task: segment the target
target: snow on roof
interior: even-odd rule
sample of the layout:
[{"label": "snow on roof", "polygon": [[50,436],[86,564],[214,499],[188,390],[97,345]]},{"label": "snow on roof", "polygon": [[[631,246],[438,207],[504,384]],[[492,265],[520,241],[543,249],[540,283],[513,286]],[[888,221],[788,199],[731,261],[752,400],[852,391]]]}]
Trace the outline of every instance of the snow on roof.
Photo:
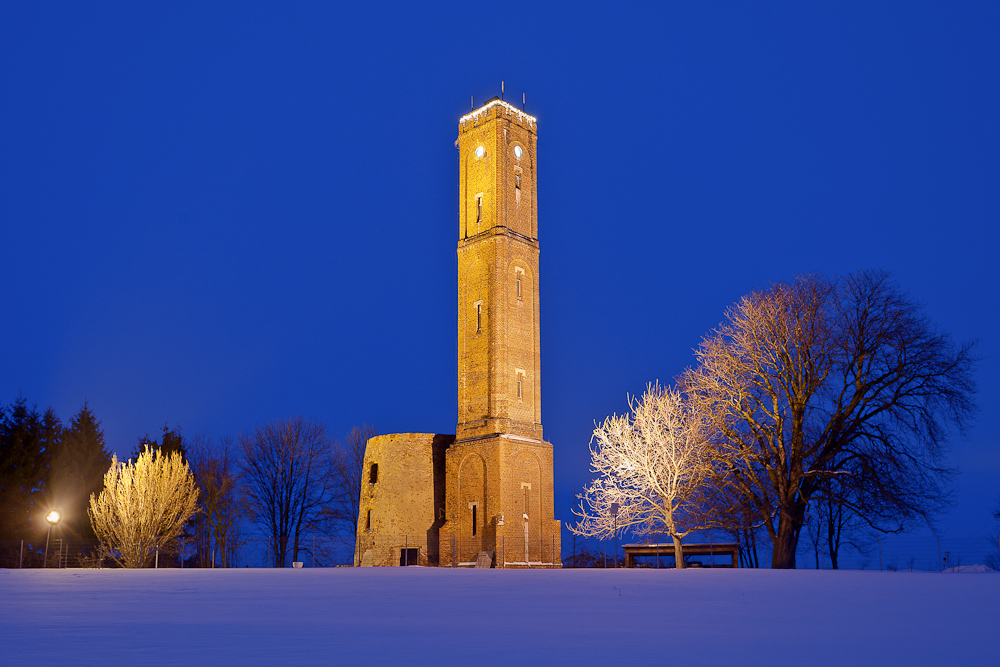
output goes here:
[{"label": "snow on roof", "polygon": [[536,118],[499,99],[494,98],[479,108],[470,113],[465,115],[460,118],[460,123],[464,123],[471,120],[476,121],[489,109],[494,106],[500,106],[505,108],[510,113],[514,113],[521,120],[528,123],[529,125],[533,125],[537,122]]}]

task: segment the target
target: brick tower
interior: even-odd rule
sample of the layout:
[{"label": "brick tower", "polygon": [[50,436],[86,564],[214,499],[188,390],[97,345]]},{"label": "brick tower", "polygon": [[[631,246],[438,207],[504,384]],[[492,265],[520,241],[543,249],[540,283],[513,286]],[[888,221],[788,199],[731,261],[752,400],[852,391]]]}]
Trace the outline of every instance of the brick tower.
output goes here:
[{"label": "brick tower", "polygon": [[543,441],[540,413],[540,380],[536,163],[537,120],[496,97],[459,121],[459,155],[458,332],[458,420],[455,441],[446,451],[446,518],[440,532],[441,564],[471,562],[480,551],[493,552],[496,567],[559,567],[560,525],[554,518],[552,445]]}]

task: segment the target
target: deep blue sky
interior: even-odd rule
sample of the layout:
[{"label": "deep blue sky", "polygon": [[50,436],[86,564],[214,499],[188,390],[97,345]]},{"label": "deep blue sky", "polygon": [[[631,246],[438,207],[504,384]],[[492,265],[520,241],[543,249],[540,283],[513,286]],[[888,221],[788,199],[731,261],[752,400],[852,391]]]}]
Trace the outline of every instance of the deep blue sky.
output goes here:
[{"label": "deep blue sky", "polygon": [[215,437],[296,413],[325,422],[336,435],[363,421],[386,431],[454,432],[456,391],[457,120],[470,106],[499,93],[500,83],[539,120],[543,424],[556,450],[557,504],[563,508],[586,479],[592,421],[626,408],[626,392],[639,392],[648,380],[668,381],[693,362],[692,349],[740,295],[801,273],[886,268],[955,339],[981,338],[980,417],[968,440],[955,439],[951,461],[962,469],[957,506],[941,520],[946,534],[973,535],[991,528],[1000,490],[997,263],[1000,168],[1000,3],[836,3],[835,7],[733,2],[693,8],[613,4],[423,4],[245,3],[206,7],[6,3],[0,11],[0,281],[0,403],[9,404],[19,393],[67,419],[87,399],[121,454],[165,422]]}]

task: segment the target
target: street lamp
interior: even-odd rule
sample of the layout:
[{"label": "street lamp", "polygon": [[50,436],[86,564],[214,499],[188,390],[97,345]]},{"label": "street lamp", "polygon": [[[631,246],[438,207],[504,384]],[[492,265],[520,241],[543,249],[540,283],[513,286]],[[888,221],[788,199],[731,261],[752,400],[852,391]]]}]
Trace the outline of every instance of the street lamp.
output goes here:
[{"label": "street lamp", "polygon": [[46,519],[49,525],[46,542],[45,552],[43,562],[43,568],[47,568],[47,557],[52,527],[58,524],[61,518],[61,514],[57,510],[52,510],[46,515]]}]

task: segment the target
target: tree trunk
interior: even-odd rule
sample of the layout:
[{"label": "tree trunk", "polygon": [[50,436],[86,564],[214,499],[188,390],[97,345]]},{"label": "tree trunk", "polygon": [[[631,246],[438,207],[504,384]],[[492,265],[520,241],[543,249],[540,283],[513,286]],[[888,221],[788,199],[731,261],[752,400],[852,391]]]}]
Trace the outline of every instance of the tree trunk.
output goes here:
[{"label": "tree trunk", "polygon": [[828,548],[831,561],[831,566],[834,570],[839,569],[838,561],[840,541],[840,535],[843,507],[838,505],[836,511],[831,504],[828,516]]},{"label": "tree trunk", "polygon": [[801,519],[802,513],[801,508],[795,508],[792,512],[782,511],[779,516],[778,532],[773,542],[772,569],[796,569],[796,553],[798,538],[802,523]]},{"label": "tree trunk", "polygon": [[674,548],[676,568],[681,569],[685,568],[682,543],[680,538],[676,535],[672,533]]}]

